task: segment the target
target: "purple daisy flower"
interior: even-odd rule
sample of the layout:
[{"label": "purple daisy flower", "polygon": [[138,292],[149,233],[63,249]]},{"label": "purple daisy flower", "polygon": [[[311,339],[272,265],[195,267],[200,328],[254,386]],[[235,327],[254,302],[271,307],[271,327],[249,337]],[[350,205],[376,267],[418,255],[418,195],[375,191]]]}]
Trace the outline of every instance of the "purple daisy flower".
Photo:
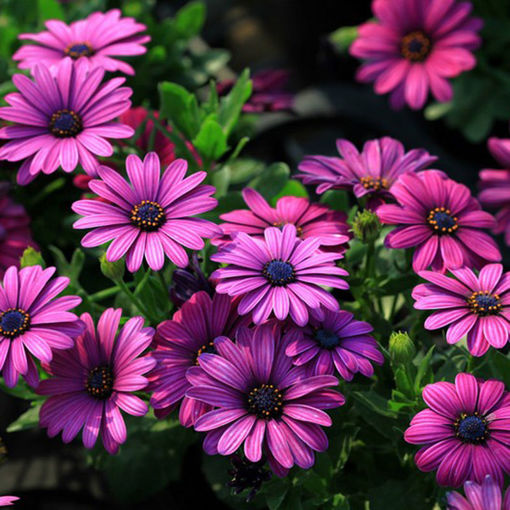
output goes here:
[{"label": "purple daisy flower", "polygon": [[272,208],[258,192],[246,187],[242,192],[244,200],[251,210],[236,210],[220,215],[220,218],[226,222],[219,225],[224,235],[220,238],[213,240],[212,245],[223,246],[231,241],[231,237],[241,231],[254,236],[263,237],[265,228],[273,226],[280,228],[287,224],[294,224],[300,238],[318,237],[321,241],[321,247],[331,251],[338,251],[343,254],[350,237],[346,213],[334,211],[324,205],[311,203],[305,198],[289,196],[281,197],[276,204],[276,208]]},{"label": "purple daisy flower", "polygon": [[111,454],[115,454],[127,438],[126,426],[120,410],[134,416],[144,416],[148,410],[147,404],[133,393],[145,389],[149,380],[143,376],[155,366],[156,360],[150,356],[139,356],[150,346],[154,333],[153,328],[143,328],[144,317],[133,317],[126,322],[117,335],[122,310],[111,308],[102,313],[96,328],[90,315],[86,313],[80,317],[86,326],[84,333],[77,338],[75,346],[71,349],[58,352],[46,368],[53,377],[41,382],[37,390],[37,394],[49,396],[40,410],[40,426],[48,429],[48,436],[54,437],[61,432],[64,443],[72,441],[83,427],[82,439],[85,448],[93,448],[100,432],[104,447]]},{"label": "purple daisy flower", "polygon": [[347,271],[334,265],[334,261],[342,258],[342,254],[317,251],[321,243],[319,238],[298,239],[295,225],[286,224],[282,230],[272,227],[265,229],[263,239],[250,236],[243,232],[239,232],[234,241],[212,256],[211,260],[229,265],[214,271],[211,277],[219,280],[215,291],[233,296],[242,296],[238,309],[239,314],[244,315],[252,311],[254,323],[259,324],[267,320],[273,311],[277,319],[285,320],[289,315],[297,325],[302,326],[308,324],[309,310],[319,308],[322,304],[326,309],[339,310],[338,301],[321,285],[347,290],[348,284],[339,276],[348,276]]},{"label": "purple daisy flower", "polygon": [[12,506],[14,502],[18,501],[19,499],[18,497],[10,496],[1,496],[0,499],[0,507],[11,506]]},{"label": "purple daisy flower", "polygon": [[207,176],[207,172],[197,172],[186,178],[187,161],[179,159],[170,164],[160,178],[160,161],[155,151],[146,155],[143,161],[136,155],[129,155],[125,161],[129,182],[112,169],[104,166],[97,168],[100,179],[89,182],[90,189],[109,203],[100,202],[96,200],[80,200],[72,204],[73,211],[83,216],[72,225],[77,229],[94,228],[82,240],[82,245],[87,248],[101,245],[113,239],[106,252],[106,259],[111,262],[119,260],[125,255],[128,270],[133,273],[140,268],[144,255],[148,265],[157,272],[163,267],[166,256],[179,267],[186,267],[190,261],[184,247],[194,250],[201,250],[204,246],[203,238],[210,238],[221,233],[220,229],[213,223],[193,216],[209,211],[217,205],[217,200],[211,196],[215,191],[214,187],[200,184]]},{"label": "purple daisy flower", "polygon": [[494,240],[481,229],[491,229],[495,223],[493,216],[482,210],[477,200],[471,196],[469,189],[463,185],[445,177],[442,172],[430,170],[416,174],[410,173],[401,176],[392,188],[392,193],[399,205],[385,204],[378,208],[377,213],[381,222],[399,226],[387,235],[385,242],[386,247],[396,249],[416,247],[413,257],[413,268],[416,273],[431,266],[433,270],[444,272],[448,269],[455,269],[463,266],[481,268],[486,262],[500,262],[501,255]]},{"label": "purple daisy flower", "polygon": [[465,497],[456,492],[451,492],[447,493],[447,499],[448,503],[447,510],[510,510],[510,489],[507,489],[502,502],[501,489],[495,481],[490,475],[486,475],[482,483],[478,484],[474,482],[468,481],[464,483],[464,487]]},{"label": "purple daisy flower", "polygon": [[243,328],[238,329],[236,343],[226,337],[219,337],[213,342],[217,354],[204,353],[198,358],[199,366],[189,369],[187,376],[193,387],[187,391],[187,395],[215,408],[202,416],[195,423],[195,430],[207,433],[204,443],[204,450],[209,454],[231,455],[243,444],[245,456],[252,462],[260,461],[263,454],[267,455],[270,466],[277,475],[282,476],[295,464],[304,469],[310,468],[314,463],[314,451],[324,452],[328,446],[328,440],[321,426],[331,426],[331,418],[323,411],[341,406],[345,401],[343,395],[329,388],[338,385],[337,378],[327,375],[305,377],[302,368],[294,366],[285,353],[285,343],[280,337],[280,327],[275,323],[268,323],[251,329]]},{"label": "purple daisy flower", "polygon": [[333,311],[325,310],[318,319],[312,310],[309,324],[304,327],[291,326],[285,335],[288,342],[285,354],[293,358],[293,363],[298,366],[306,366],[313,375],[335,375],[335,369],[344,380],[351,381],[355,373],[359,372],[369,378],[375,373],[371,362],[381,365],[384,361],[384,357],[378,348],[377,342],[369,335],[373,330],[372,326],[365,322],[355,320],[353,314],[345,311]]},{"label": "purple daisy flower", "polygon": [[374,89],[377,94],[391,93],[390,101],[393,108],[402,108],[406,102],[412,109],[421,109],[424,105],[430,90],[435,98],[441,102],[451,101],[453,94],[452,87],[448,79],[474,68],[477,62],[472,52],[480,46],[481,39],[477,32],[482,28],[484,22],[479,18],[471,17],[472,6],[471,2],[450,0],[373,0],[372,11],[377,19],[363,24],[359,27],[359,35],[350,48],[351,55],[363,59],[364,63],[357,73],[357,80],[363,82],[375,82]]},{"label": "purple daisy flower", "polygon": [[509,339],[510,333],[510,272],[504,273],[502,264],[490,264],[483,267],[478,276],[470,268],[463,268],[451,271],[455,279],[432,271],[423,271],[418,274],[430,283],[418,285],[413,291],[413,297],[416,301],[415,308],[422,310],[439,310],[430,315],[425,322],[425,329],[433,330],[449,325],[446,337],[448,344],[454,344],[467,335],[467,346],[472,356],[481,356],[486,353],[490,346],[499,349],[505,346]]},{"label": "purple daisy flower", "polygon": [[37,247],[36,243],[33,241],[30,229],[30,218],[23,206],[14,202],[8,194],[9,183],[1,181],[0,186],[0,278],[4,278],[3,277],[7,268],[13,265],[19,267],[20,258],[27,247]]},{"label": "purple daisy flower", "polygon": [[146,48],[142,45],[150,41],[150,37],[139,33],[146,30],[146,26],[129,17],[121,18],[121,10],[113,9],[105,13],[94,12],[85,19],[74,22],[68,25],[58,20],[49,20],[45,22],[47,31],[20,34],[19,39],[32,41],[36,43],[23,46],[13,55],[12,59],[19,62],[19,69],[33,69],[41,63],[48,67],[57,66],[67,57],[84,61],[90,68],[101,67],[108,71],[120,71],[130,75],[134,75],[134,69],[128,64],[114,57],[134,56],[146,53]]},{"label": "purple daisy flower", "polygon": [[[284,69],[269,69],[257,72],[252,77],[252,94],[243,106],[242,111],[246,113],[256,113],[286,111],[292,111],[294,104],[294,95],[286,90],[286,86],[289,79],[289,72]],[[235,80],[225,80],[217,84],[217,91],[220,96],[224,96],[230,92],[235,83]]]},{"label": "purple daisy flower", "polygon": [[205,404],[184,395],[191,385],[186,379],[186,373],[189,368],[198,365],[198,356],[204,352],[215,352],[213,342],[216,337],[222,336],[233,337],[240,325],[247,325],[249,320],[239,317],[236,311],[237,303],[228,296],[215,293],[212,298],[203,290],[193,295],[174,315],[172,319],[165,321],[158,326],[153,354],[158,364],[149,376],[150,384],[149,391],[153,392],[150,403],[158,417],[164,417],[180,404],[179,417],[181,424],[186,427],[191,427],[200,416],[211,408]]},{"label": "purple daisy flower", "polygon": [[505,169],[487,169],[481,170],[479,174],[480,180],[479,186],[481,190],[478,198],[483,206],[492,209],[499,209],[496,215],[496,225],[493,231],[496,234],[504,234],[506,244],[510,247],[510,139],[489,138],[488,142],[488,146],[491,153]]},{"label": "purple daisy flower", "polygon": [[352,143],[344,139],[338,139],[336,145],[341,157],[311,156],[306,156],[298,168],[302,173],[297,175],[305,184],[317,185],[316,192],[320,194],[330,189],[351,189],[358,198],[367,197],[372,209],[392,198],[390,189],[399,176],[406,173],[421,171],[435,161],[437,157],[431,155],[423,149],[416,149],[406,152],[401,142],[389,137],[378,139],[370,140],[365,143],[361,154]]},{"label": "purple daisy flower", "polygon": [[135,132],[130,126],[112,121],[130,107],[131,88],[119,86],[125,82],[125,78],[116,78],[101,84],[105,69],[99,68],[89,71],[86,62],[78,62],[74,67],[70,58],[65,58],[55,77],[51,75],[49,69],[43,65],[38,65],[34,71],[34,81],[22,74],[13,75],[13,81],[20,92],[5,95],[5,100],[10,106],[0,108],[0,119],[11,121],[15,124],[0,129],[0,138],[10,140],[0,148],[0,159],[15,161],[25,160],[18,172],[17,179],[19,184],[24,185],[33,180],[40,171],[46,174],[53,173],[60,165],[65,172],[71,172],[80,164],[89,175],[95,176],[99,163],[96,156],[107,157],[113,155],[113,148],[106,138],[128,138]]},{"label": "purple daisy flower", "polygon": [[436,478],[439,485],[457,487],[469,480],[481,483],[488,473],[502,487],[504,473],[510,473],[510,396],[506,391],[502,382],[494,380],[480,381],[470,374],[463,373],[456,375],[455,384],[447,382],[439,382],[427,385],[423,391],[423,399],[429,407],[415,415],[404,436],[408,443],[426,445],[416,453],[415,460],[417,467],[422,471],[427,472],[437,470]]},{"label": "purple daisy flower", "polygon": [[12,265],[6,272],[0,288],[0,368],[7,387],[15,387],[21,374],[30,386],[37,387],[39,380],[38,371],[32,356],[48,364],[56,353],[55,349],[68,349],[74,345],[74,339],[83,329],[83,325],[75,314],[68,311],[79,305],[82,301],[81,297],[68,295],[56,298],[69,285],[69,277],[60,277],[50,280],[56,270],[53,266],[43,270],[41,266],[30,266],[19,270]]}]

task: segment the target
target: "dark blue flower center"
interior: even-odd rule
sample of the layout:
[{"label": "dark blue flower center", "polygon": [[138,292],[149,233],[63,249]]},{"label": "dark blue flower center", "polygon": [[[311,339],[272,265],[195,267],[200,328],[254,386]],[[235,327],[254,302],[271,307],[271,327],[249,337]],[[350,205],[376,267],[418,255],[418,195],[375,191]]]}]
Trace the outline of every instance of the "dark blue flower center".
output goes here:
[{"label": "dark blue flower center", "polygon": [[163,208],[157,202],[144,200],[139,204],[135,205],[131,211],[130,217],[132,224],[144,231],[154,231],[159,229],[166,221],[166,217]]},{"label": "dark blue flower center", "polygon": [[263,274],[270,283],[274,286],[284,286],[295,281],[295,272],[293,266],[288,262],[283,261],[278,259],[278,260],[275,259],[266,263],[263,269]]},{"label": "dark blue flower center", "polygon": [[472,312],[481,315],[491,315],[498,314],[502,308],[502,304],[500,301],[500,296],[496,294],[492,294],[487,291],[476,291],[469,297],[467,301],[470,308]]},{"label": "dark blue flower center", "polygon": [[465,442],[473,444],[478,444],[486,440],[488,436],[487,421],[476,413],[472,415],[468,415],[463,413],[455,423],[456,434],[458,438]]},{"label": "dark blue flower center", "polygon": [[409,33],[404,36],[401,41],[401,53],[404,58],[414,62],[419,62],[425,60],[431,49],[431,39],[422,31],[418,30]]},{"label": "dark blue flower center", "polygon": [[25,332],[30,327],[30,315],[20,308],[16,309],[11,308],[5,311],[0,314],[0,335],[11,338],[18,336]]},{"label": "dark blue flower center", "polygon": [[109,398],[113,391],[114,378],[112,369],[109,366],[103,365],[94,368],[89,372],[86,384],[86,391],[93,397],[102,400]]},{"label": "dark blue flower center", "polygon": [[452,215],[451,211],[443,207],[436,207],[429,212],[427,219],[428,224],[432,227],[435,232],[441,234],[450,234],[454,232],[458,229],[458,218]]},{"label": "dark blue flower center", "polygon": [[74,136],[81,132],[83,128],[82,120],[73,110],[63,109],[54,113],[50,119],[49,128],[52,134],[61,138]]},{"label": "dark blue flower center", "polygon": [[214,346],[214,342],[212,341],[208,343],[201,346],[198,350],[196,356],[196,363],[194,364],[198,365],[199,364],[198,359],[201,354],[206,353],[212,354],[216,354],[216,350]]},{"label": "dark blue flower center", "polygon": [[65,50],[65,54],[73,59],[77,59],[83,56],[90,56],[94,54],[94,51],[91,45],[87,42],[82,42],[80,43],[73,43],[67,46]]},{"label": "dark blue flower center", "polygon": [[320,346],[325,349],[332,349],[338,346],[340,342],[340,338],[334,333],[326,329],[317,329],[315,333],[315,339]]},{"label": "dark blue flower center", "polygon": [[277,417],[281,415],[283,403],[283,397],[278,388],[271,384],[262,384],[261,386],[253,388],[248,395],[248,405],[249,411],[258,416],[259,418],[268,419]]}]

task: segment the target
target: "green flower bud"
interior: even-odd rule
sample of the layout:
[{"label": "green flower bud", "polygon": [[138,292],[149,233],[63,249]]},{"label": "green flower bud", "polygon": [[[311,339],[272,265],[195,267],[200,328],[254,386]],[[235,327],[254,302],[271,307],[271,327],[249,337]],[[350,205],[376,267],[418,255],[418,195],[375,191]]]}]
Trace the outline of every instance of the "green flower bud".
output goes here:
[{"label": "green flower bud", "polygon": [[122,259],[115,262],[111,262],[107,261],[105,252],[99,259],[100,261],[100,268],[104,276],[115,282],[123,279],[125,268],[125,264]]},{"label": "green flower bud", "polygon": [[389,344],[389,350],[392,360],[397,363],[406,364],[412,361],[416,353],[416,349],[412,340],[406,332],[398,331],[399,332],[394,332],[390,335]]},{"label": "green flower bud", "polygon": [[20,267],[22,268],[30,266],[41,265],[44,269],[45,265],[44,260],[40,252],[36,251],[34,248],[29,246],[24,251],[20,259]]},{"label": "green flower bud", "polygon": [[354,219],[352,227],[355,237],[362,241],[364,243],[369,243],[375,241],[378,237],[382,227],[377,214],[367,209],[366,209],[357,213]]}]

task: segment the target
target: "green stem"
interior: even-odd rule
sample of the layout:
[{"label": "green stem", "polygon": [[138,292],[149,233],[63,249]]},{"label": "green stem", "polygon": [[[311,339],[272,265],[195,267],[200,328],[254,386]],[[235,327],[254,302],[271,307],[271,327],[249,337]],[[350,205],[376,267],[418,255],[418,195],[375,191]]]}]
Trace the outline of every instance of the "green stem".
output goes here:
[{"label": "green stem", "polygon": [[374,241],[371,241],[368,245],[365,261],[364,276],[365,281],[369,277],[373,276],[373,261],[375,250],[375,245]]},{"label": "green stem", "polygon": [[166,291],[167,289],[167,284],[163,273],[161,272],[163,271],[158,271],[157,273],[164,290]]},{"label": "green stem", "polygon": [[170,131],[162,125],[159,119],[154,116],[153,112],[149,112],[148,116],[153,122],[155,127],[159,131],[167,138],[173,143],[180,148],[180,150],[186,154],[186,159],[190,161],[196,161],[196,159],[180,136],[173,131]]},{"label": "green stem", "polygon": [[54,192],[58,190],[64,186],[66,181],[62,176],[50,183],[46,186],[34,197],[32,201],[32,205],[33,205],[41,201],[49,195]]},{"label": "green stem", "polygon": [[123,292],[131,301],[141,314],[145,316],[151,323],[155,324],[159,321],[157,319],[149,313],[143,304],[133,292],[129,288],[126,283],[122,280],[115,281]]},{"label": "green stem", "polygon": [[[111,287],[97,292],[88,296],[90,301],[94,302],[103,300],[115,295],[116,294],[121,290],[122,290],[118,285]],[[125,285],[129,286],[127,287],[133,287],[135,282],[131,282]]]}]

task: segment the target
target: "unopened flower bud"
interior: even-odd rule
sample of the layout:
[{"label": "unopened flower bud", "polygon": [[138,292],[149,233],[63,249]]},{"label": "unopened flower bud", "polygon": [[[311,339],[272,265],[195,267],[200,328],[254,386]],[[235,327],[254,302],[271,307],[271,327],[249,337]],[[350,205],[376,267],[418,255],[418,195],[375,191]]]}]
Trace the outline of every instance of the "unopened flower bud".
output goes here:
[{"label": "unopened flower bud", "polygon": [[123,279],[125,267],[125,263],[122,259],[114,262],[109,262],[106,258],[106,254],[103,254],[100,258],[100,268],[104,276],[115,282]]},{"label": "unopened flower bud", "polygon": [[389,350],[392,360],[398,363],[405,364],[411,362],[416,353],[416,349],[412,340],[406,332],[398,331],[391,334],[389,341]]},{"label": "unopened flower bud", "polygon": [[377,215],[377,214],[367,209],[358,212],[353,222],[352,229],[356,238],[360,240],[364,243],[369,243],[375,241],[379,236],[381,229],[381,224]]},{"label": "unopened flower bud", "polygon": [[29,246],[24,251],[20,259],[20,268],[31,266],[39,265],[45,268],[45,263],[43,258],[40,252]]}]

